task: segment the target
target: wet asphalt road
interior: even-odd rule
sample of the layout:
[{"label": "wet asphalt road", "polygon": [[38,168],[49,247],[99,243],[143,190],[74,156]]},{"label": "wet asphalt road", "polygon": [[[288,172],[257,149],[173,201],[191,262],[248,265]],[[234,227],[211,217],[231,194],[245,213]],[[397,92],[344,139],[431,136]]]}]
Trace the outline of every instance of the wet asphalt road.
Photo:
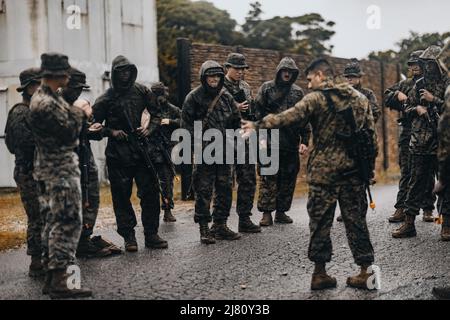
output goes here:
[{"label": "wet asphalt road", "polygon": [[[450,285],[450,244],[439,241],[440,225],[422,223],[421,218],[417,224],[418,238],[404,240],[394,240],[390,234],[394,227],[387,222],[396,196],[397,186],[379,186],[373,191],[378,205],[377,213],[368,213],[368,223],[376,255],[376,265],[381,268],[381,290],[374,292],[361,291],[345,287],[346,278],[358,271],[348,247],[343,224],[335,222],[332,233],[334,252],[333,261],[328,266],[329,273],[338,279],[337,289],[320,292],[310,292],[310,282],[313,265],[307,258],[309,235],[305,198],[296,199],[290,215],[295,219],[294,225],[276,225],[256,235],[246,235],[238,242],[220,242],[212,246],[200,245],[197,226],[193,222],[193,204],[181,204],[175,212],[178,222],[170,225],[161,223],[161,236],[169,241],[169,250],[153,251],[144,248],[141,226],[137,231],[140,252],[99,260],[80,260],[83,283],[94,291],[95,299],[159,299],[192,300],[216,299],[249,300],[279,299],[298,300],[335,299],[433,299],[431,292],[433,286],[443,284]],[[0,299],[47,299],[40,294],[42,281],[29,279],[27,275],[29,260],[23,249],[0,253]],[[118,244],[123,245],[120,237],[110,228],[99,233]],[[237,230],[237,216],[233,210],[229,226]],[[255,222],[260,220],[259,214],[252,218]]]}]

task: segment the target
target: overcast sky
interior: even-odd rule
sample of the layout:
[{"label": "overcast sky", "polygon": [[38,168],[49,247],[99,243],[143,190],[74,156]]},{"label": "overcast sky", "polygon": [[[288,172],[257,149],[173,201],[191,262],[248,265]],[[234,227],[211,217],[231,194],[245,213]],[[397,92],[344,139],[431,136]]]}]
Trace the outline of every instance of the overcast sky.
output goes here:
[{"label": "overcast sky", "polygon": [[[331,42],[334,46],[333,54],[338,57],[349,58],[364,58],[372,51],[396,49],[395,43],[408,35],[410,30],[422,33],[429,32],[441,32],[450,31],[450,0],[395,0],[272,0],[259,0],[262,4],[262,8],[264,12],[264,18],[270,18],[276,16],[295,16],[313,12],[321,14],[325,19],[336,22],[334,29],[336,33]],[[207,0],[213,3],[219,8],[227,10],[233,19],[242,24],[250,8],[249,4],[256,0]],[[366,26],[370,16],[367,12],[368,8],[373,5],[380,7],[380,29],[370,29]]]}]

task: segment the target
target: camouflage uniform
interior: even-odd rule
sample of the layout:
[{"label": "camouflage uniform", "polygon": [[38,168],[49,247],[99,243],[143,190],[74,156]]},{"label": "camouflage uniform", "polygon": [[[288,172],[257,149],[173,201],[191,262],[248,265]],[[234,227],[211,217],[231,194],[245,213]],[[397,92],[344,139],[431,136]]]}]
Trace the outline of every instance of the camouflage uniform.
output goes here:
[{"label": "camouflage uniform", "polygon": [[[377,123],[381,115],[381,111],[378,105],[377,99],[375,93],[371,89],[365,88],[360,84],[353,87],[360,92],[368,98],[369,102],[372,112],[375,123]],[[356,59],[352,59],[352,62],[346,65],[344,72],[344,77],[348,76],[361,77],[366,74],[362,71],[359,63]]]},{"label": "camouflage uniform", "polygon": [[[216,91],[207,85],[206,79],[207,75],[218,74],[224,75],[223,69],[217,62],[211,61],[206,61],[202,66],[200,72],[200,76],[202,84],[189,93],[185,100],[182,111],[182,128],[189,130],[194,137],[194,122],[203,121],[203,131],[210,129],[218,129],[225,138],[227,129],[236,129],[240,128],[240,115],[233,98],[228,91],[223,90],[223,77],[218,89]],[[209,223],[213,219],[216,224],[224,224],[228,219],[230,213],[232,202],[232,166],[225,164],[195,164],[193,172],[193,188],[195,192],[195,222],[201,224]],[[219,93],[221,89],[221,95],[212,111],[208,114],[209,107]],[[214,196],[213,213],[211,217],[210,206],[214,191]],[[203,142],[203,150],[208,144]]]},{"label": "camouflage uniform", "polygon": [[[237,196],[237,212],[240,218],[250,217],[252,214],[256,189],[256,166],[247,162],[244,164],[236,164],[235,167],[236,180],[238,185]],[[230,94],[234,97],[235,101],[239,100],[238,95],[243,92],[245,96],[246,100],[249,104],[249,111],[245,112],[240,112],[242,119],[247,120],[254,120],[254,110],[253,105],[254,103],[252,95],[251,88],[248,83],[242,80],[237,82],[232,81],[226,77],[225,78],[224,86]],[[230,54],[225,67],[248,68],[248,66],[245,62],[245,56],[238,54]],[[248,142],[246,145],[246,159],[249,159],[249,155]],[[241,104],[243,101],[239,101]]]},{"label": "camouflage uniform", "polygon": [[162,201],[161,209],[166,211],[174,208],[173,191],[174,186],[173,181],[175,177],[172,168],[172,164],[167,162],[167,160],[163,154],[164,150],[170,158],[174,144],[171,140],[172,133],[181,126],[181,110],[169,102],[168,101],[168,93],[166,93],[166,89],[162,83],[159,84],[153,85],[151,89],[154,93],[161,89],[164,93],[162,95],[158,95],[159,102],[157,102],[158,111],[161,119],[170,119],[170,124],[165,126],[159,125],[152,125],[152,130],[150,133],[149,142],[153,148],[152,153],[155,165],[157,169],[162,189],[169,202],[169,205]]},{"label": "camouflage uniform", "polygon": [[[306,123],[303,127],[295,124],[280,129],[279,144],[279,150],[274,151],[279,153],[280,161],[280,165],[278,174],[270,176],[261,176],[258,206],[259,211],[264,212],[271,212],[276,211],[282,213],[289,211],[291,207],[297,179],[300,167],[299,149],[300,143],[308,146],[311,130],[309,125]],[[257,118],[261,119],[270,114],[278,114],[283,112],[298,103],[304,96],[303,90],[294,83],[299,77],[299,70],[292,58],[283,58],[277,68],[275,80],[264,83],[259,90],[256,100],[256,108]],[[281,81],[281,71],[284,69],[291,70],[294,74],[290,82],[286,84]],[[267,147],[270,148],[270,136]]]},{"label": "camouflage uniform", "polygon": [[[65,270],[67,266],[74,262],[75,253],[81,232],[81,197],[80,174],[78,166],[78,157],[74,151],[78,144],[82,123],[85,117],[83,111],[71,107],[60,95],[56,94],[47,85],[42,85],[33,96],[30,107],[30,126],[36,142],[36,151],[34,165],[34,178],[40,182],[40,191],[42,192],[43,208],[47,213],[45,219],[45,225],[42,236],[43,254],[43,261],[48,270]],[[49,71],[43,67],[44,77],[48,71],[53,75],[60,73],[67,75],[68,66],[67,57],[43,54],[43,65],[56,68]],[[66,61],[58,65],[57,60]]]},{"label": "camouflage uniform", "polygon": [[[408,192],[405,204],[406,208],[406,215],[415,216],[419,215],[420,208],[424,203],[430,211],[434,210],[434,203],[435,199],[432,191],[437,173],[437,157],[436,157],[438,146],[437,130],[433,128],[435,124],[430,123],[425,116],[419,116],[416,111],[417,106],[425,104],[420,98],[416,84],[409,94],[407,105],[408,103],[407,114],[412,118],[412,132],[410,144],[411,160],[411,178],[409,184]],[[444,101],[444,94],[447,87],[450,83],[447,75],[440,74],[439,79],[432,80],[425,75],[425,89],[429,91],[435,98],[432,104],[437,114],[441,114]],[[428,48],[421,57],[421,59],[429,60],[430,51]]]},{"label": "camouflage uniform", "polygon": [[16,91],[23,92],[24,98],[22,102],[13,106],[9,112],[5,129],[5,141],[9,151],[15,155],[15,163],[14,176],[28,220],[27,223],[27,254],[34,257],[40,257],[42,253],[41,240],[41,234],[43,226],[43,220],[40,211],[39,202],[38,183],[33,177],[33,163],[35,148],[35,144],[31,129],[28,123],[30,111],[30,98],[26,91],[27,87],[31,84],[40,82],[40,69],[29,69],[22,72],[20,76],[21,86]]},{"label": "camouflage uniform", "polygon": [[446,187],[443,195],[439,197],[438,207],[439,213],[444,216],[444,224],[446,227],[450,227],[450,178],[449,180],[450,174],[450,86],[448,86],[445,95],[445,105],[439,126],[439,146],[438,150],[439,178]]},{"label": "camouflage uniform", "polygon": [[[364,186],[357,176],[344,178],[343,174],[353,170],[355,166],[354,160],[350,157],[343,141],[337,137],[336,132],[342,132],[348,128],[342,116],[336,113],[352,106],[355,119],[358,128],[365,127],[373,134],[373,144],[376,145],[376,136],[373,118],[368,101],[365,97],[346,83],[335,83],[330,79],[322,84],[321,88],[309,94],[292,108],[277,115],[269,115],[256,124],[256,128],[265,129],[280,128],[296,124],[302,127],[311,122],[314,134],[313,138],[314,146],[308,162],[308,181],[310,185],[309,198],[307,207],[310,219],[310,228],[311,236],[308,257],[316,263],[325,263],[331,261],[332,251],[330,233],[333,222],[336,205],[339,202],[348,237],[350,247],[357,265],[370,265],[374,260],[374,254],[366,222],[367,202]],[[328,105],[325,94],[329,95],[334,104],[334,108]]]},{"label": "camouflage uniform", "polygon": [[[137,224],[135,213],[130,200],[132,192],[133,180],[136,182],[142,211],[142,221],[146,238],[157,234],[159,227],[160,204],[157,181],[151,172],[147,169],[140,153],[129,141],[119,141],[112,136],[114,131],[121,130],[129,134],[130,129],[124,113],[125,111],[135,128],[141,127],[142,114],[146,108],[154,120],[158,115],[153,104],[154,95],[148,88],[136,82],[138,71],[135,65],[123,56],[118,56],[113,60],[111,74],[111,88],[98,98],[93,106],[93,115],[96,122],[101,123],[105,122],[105,127],[102,135],[109,138],[106,150],[106,159],[115,215],[117,222],[118,233],[127,241],[135,242],[135,228]],[[131,77],[126,84],[120,85],[118,77],[121,70],[131,71]]]}]

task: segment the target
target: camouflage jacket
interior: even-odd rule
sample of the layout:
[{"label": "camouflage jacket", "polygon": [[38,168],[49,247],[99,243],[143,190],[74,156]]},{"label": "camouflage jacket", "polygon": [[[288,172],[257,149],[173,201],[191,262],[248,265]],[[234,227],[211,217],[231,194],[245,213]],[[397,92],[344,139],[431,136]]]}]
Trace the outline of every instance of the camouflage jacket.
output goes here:
[{"label": "camouflage jacket", "polygon": [[[270,114],[279,114],[291,108],[304,97],[304,91],[294,83],[298,78],[299,70],[291,58],[283,58],[277,69],[275,80],[264,83],[259,90],[255,102],[257,119],[259,120]],[[310,125],[306,122],[302,127],[296,122],[291,125],[280,129],[279,144],[279,149],[284,151],[293,152],[298,152],[300,143],[307,145],[309,144],[311,129]],[[281,83],[280,74],[282,69],[289,69],[294,71],[294,76],[289,84],[287,85]],[[270,136],[268,143],[270,146]]]},{"label": "camouflage jacket", "polygon": [[[410,92],[408,96],[408,107],[406,113],[412,118],[412,129],[410,145],[410,150],[412,154],[423,155],[436,155],[438,146],[438,140],[436,128],[437,124],[429,121],[426,116],[419,116],[416,110],[418,105],[426,106],[427,103],[421,101],[416,84]],[[443,76],[439,81],[425,82],[425,88],[435,97],[435,101],[431,105],[437,114],[441,114],[443,110],[445,90],[450,83],[448,76]]]},{"label": "camouflage jacket", "polygon": [[158,163],[163,163],[164,159],[161,148],[166,149],[170,156],[172,149],[175,143],[171,141],[172,133],[181,126],[181,110],[177,107],[169,103],[167,103],[158,107],[158,111],[160,119],[170,119],[169,125],[165,125],[163,126],[159,124],[151,126],[150,131],[149,140],[152,150],[151,154],[152,154],[154,160]]},{"label": "camouflage jacket", "polygon": [[33,96],[31,101],[29,123],[31,129],[36,143],[36,149],[34,165],[34,176],[36,180],[43,181],[53,179],[63,179],[80,173],[78,166],[78,157],[75,151],[79,143],[79,137],[85,116],[80,109],[71,107],[60,95],[53,93],[51,89],[45,85],[41,85]]},{"label": "camouflage jacket", "polygon": [[375,123],[377,123],[381,115],[381,111],[378,105],[378,103],[377,98],[375,94],[371,89],[365,88],[361,86],[357,86],[355,89],[362,93],[365,97],[366,96],[369,101],[370,106],[372,111],[372,113]]},{"label": "camouflage jacket", "polygon": [[[106,150],[106,157],[108,162],[127,167],[135,166],[143,162],[139,151],[128,141],[119,141],[112,138],[112,130],[122,130],[127,133],[130,133],[130,127],[126,119],[124,112],[126,112],[134,129],[141,127],[142,114],[146,108],[154,120],[158,119],[158,113],[157,109],[154,105],[154,94],[146,86],[136,83],[137,73],[137,68],[124,57],[120,56],[113,61],[111,77],[111,88],[104,94],[98,98],[93,106],[93,115],[96,123],[106,123],[103,131],[103,135],[109,138]],[[117,68],[129,67],[133,73],[127,90],[118,90],[116,82],[117,72]]]},{"label": "camouflage jacket", "polygon": [[438,152],[439,170],[439,174],[442,181],[447,184],[450,183],[450,86],[448,86],[445,95],[445,105],[443,113],[440,121],[439,128],[439,147]]},{"label": "camouflage jacket", "polygon": [[29,121],[30,109],[29,102],[24,101],[15,105],[9,112],[5,129],[5,140],[8,150],[15,155],[15,165],[25,167],[32,169],[33,165],[35,148],[35,144],[33,135],[28,122]]},{"label": "camouflage jacket", "polygon": [[399,82],[385,91],[385,97],[384,102],[385,106],[389,108],[400,112],[400,116],[399,123],[401,124],[402,128],[399,140],[400,145],[409,145],[411,137],[411,128],[412,124],[411,121],[410,116],[406,114],[407,104],[402,104],[397,98],[399,92],[403,92],[407,97],[413,89],[416,79],[409,78]]},{"label": "camouflage jacket", "polygon": [[[344,179],[341,175],[355,169],[355,162],[349,155],[344,142],[336,134],[348,131],[348,126],[342,116],[336,113],[351,107],[354,115],[357,127],[368,129],[372,134],[374,146],[376,143],[376,134],[374,122],[368,99],[363,95],[346,83],[334,83],[331,79],[322,84],[321,88],[309,94],[292,108],[277,115],[270,115],[255,124],[257,128],[279,128],[296,124],[304,126],[308,123],[312,125],[314,147],[310,155],[308,163],[308,180],[310,184],[324,185],[353,183],[352,179]],[[328,105],[325,94],[329,94],[335,106],[335,111]],[[354,183],[360,183],[357,179]]]},{"label": "camouflage jacket", "polygon": [[[203,133],[209,129],[218,129],[225,137],[227,129],[239,129],[241,120],[239,111],[232,96],[227,90],[223,90],[221,95],[216,105],[208,115],[209,106],[218,95],[211,93],[206,83],[206,71],[215,68],[222,68],[219,64],[212,62],[203,65],[200,71],[201,83],[203,83],[189,93],[184,102],[182,112],[182,128],[187,129],[194,138],[194,122],[202,122],[206,124],[203,128]],[[223,80],[219,86],[219,90],[223,89]]]},{"label": "camouflage jacket", "polygon": [[246,99],[250,106],[248,111],[246,112],[240,112],[241,114],[241,118],[245,120],[255,120],[251,118],[255,116],[254,111],[254,101],[250,85],[247,82],[243,81],[239,81],[235,83],[230,80],[226,77],[225,76],[224,85],[224,86],[227,90],[233,97],[236,101],[237,94],[238,95],[241,90],[244,92]]}]

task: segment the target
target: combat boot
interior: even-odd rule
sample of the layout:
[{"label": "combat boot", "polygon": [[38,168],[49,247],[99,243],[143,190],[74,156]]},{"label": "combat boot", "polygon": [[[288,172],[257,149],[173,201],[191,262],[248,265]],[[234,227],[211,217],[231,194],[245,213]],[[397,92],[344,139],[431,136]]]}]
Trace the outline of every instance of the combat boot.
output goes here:
[{"label": "combat boot", "polygon": [[286,213],[282,212],[276,212],[275,218],[275,222],[281,224],[292,224],[293,222],[293,221]]},{"label": "combat boot", "polygon": [[326,272],[325,268],[325,264],[318,263],[320,264],[316,264],[314,272],[312,276],[311,285],[311,290],[322,290],[332,288],[336,288],[337,284],[337,282],[336,278],[329,276]]},{"label": "combat boot", "polygon": [[215,244],[216,242],[216,241],[213,235],[211,234],[207,223],[205,224],[200,224],[200,237],[201,243],[208,245],[211,244]]},{"label": "combat boot", "polygon": [[444,300],[450,300],[450,287],[443,287],[441,288],[433,288],[433,294],[437,299]]},{"label": "combat boot", "polygon": [[232,241],[237,240],[241,238],[241,235],[238,233],[236,233],[229,229],[226,223],[214,223],[212,227],[211,228],[211,232],[214,236],[216,240],[223,240]]},{"label": "combat boot", "polygon": [[108,247],[104,247],[98,246],[92,241],[91,241],[90,237],[81,237],[81,238],[78,245],[76,253],[76,257],[81,258],[96,258],[105,257],[109,256],[113,254],[109,249]]},{"label": "combat boot", "polygon": [[372,288],[372,289],[368,287],[368,281],[371,276],[373,276],[373,273],[368,273],[367,270],[368,267],[364,266],[362,266],[359,274],[355,276],[349,277],[347,280],[347,286],[360,289],[370,290],[374,290],[376,288]]},{"label": "combat boot", "polygon": [[68,275],[65,269],[59,269],[57,270],[52,270],[52,277],[50,286],[50,290],[49,294],[52,299],[62,299],[83,298],[92,297],[92,291],[85,289],[69,289],[68,284]]},{"label": "combat boot", "polygon": [[31,263],[29,267],[29,276],[32,278],[39,278],[45,275],[45,273],[41,259],[41,256],[32,256],[31,259]]},{"label": "combat boot", "polygon": [[398,208],[393,215],[389,218],[389,222],[392,223],[397,223],[404,222],[405,220],[406,215],[403,208]]},{"label": "combat boot", "polygon": [[273,221],[272,214],[269,212],[265,212],[264,214],[263,212],[263,217],[260,223],[260,226],[263,227],[268,227],[273,225]]},{"label": "combat boot", "polygon": [[423,215],[423,221],[429,223],[431,223],[435,221],[433,214],[433,211],[431,210],[424,210]]},{"label": "combat boot", "polygon": [[441,240],[444,241],[450,241],[450,216],[446,215],[444,216],[443,217],[443,221],[441,233]]},{"label": "combat boot", "polygon": [[136,238],[134,232],[126,237],[124,237],[125,245],[125,250],[128,252],[137,252],[138,250],[138,246]]},{"label": "combat boot", "polygon": [[155,249],[167,249],[168,247],[168,243],[167,241],[162,239],[158,234],[152,234],[154,235],[149,235],[145,237],[145,244],[146,248]]},{"label": "combat boot", "polygon": [[164,211],[164,217],[163,221],[166,222],[170,223],[172,222],[176,222],[177,220],[173,215],[170,209],[168,209]]},{"label": "combat boot", "polygon": [[407,215],[406,216],[405,221],[403,225],[392,234],[393,238],[399,238],[397,239],[403,238],[407,238],[416,237],[417,233],[416,234],[415,223],[415,216]]},{"label": "combat boot", "polygon": [[244,217],[241,217],[239,220],[239,232],[244,233],[259,233],[262,231],[260,226],[255,225],[251,220],[249,215]]},{"label": "combat boot", "polygon": [[342,215],[339,215],[336,220],[339,222],[343,222],[343,220]]}]

